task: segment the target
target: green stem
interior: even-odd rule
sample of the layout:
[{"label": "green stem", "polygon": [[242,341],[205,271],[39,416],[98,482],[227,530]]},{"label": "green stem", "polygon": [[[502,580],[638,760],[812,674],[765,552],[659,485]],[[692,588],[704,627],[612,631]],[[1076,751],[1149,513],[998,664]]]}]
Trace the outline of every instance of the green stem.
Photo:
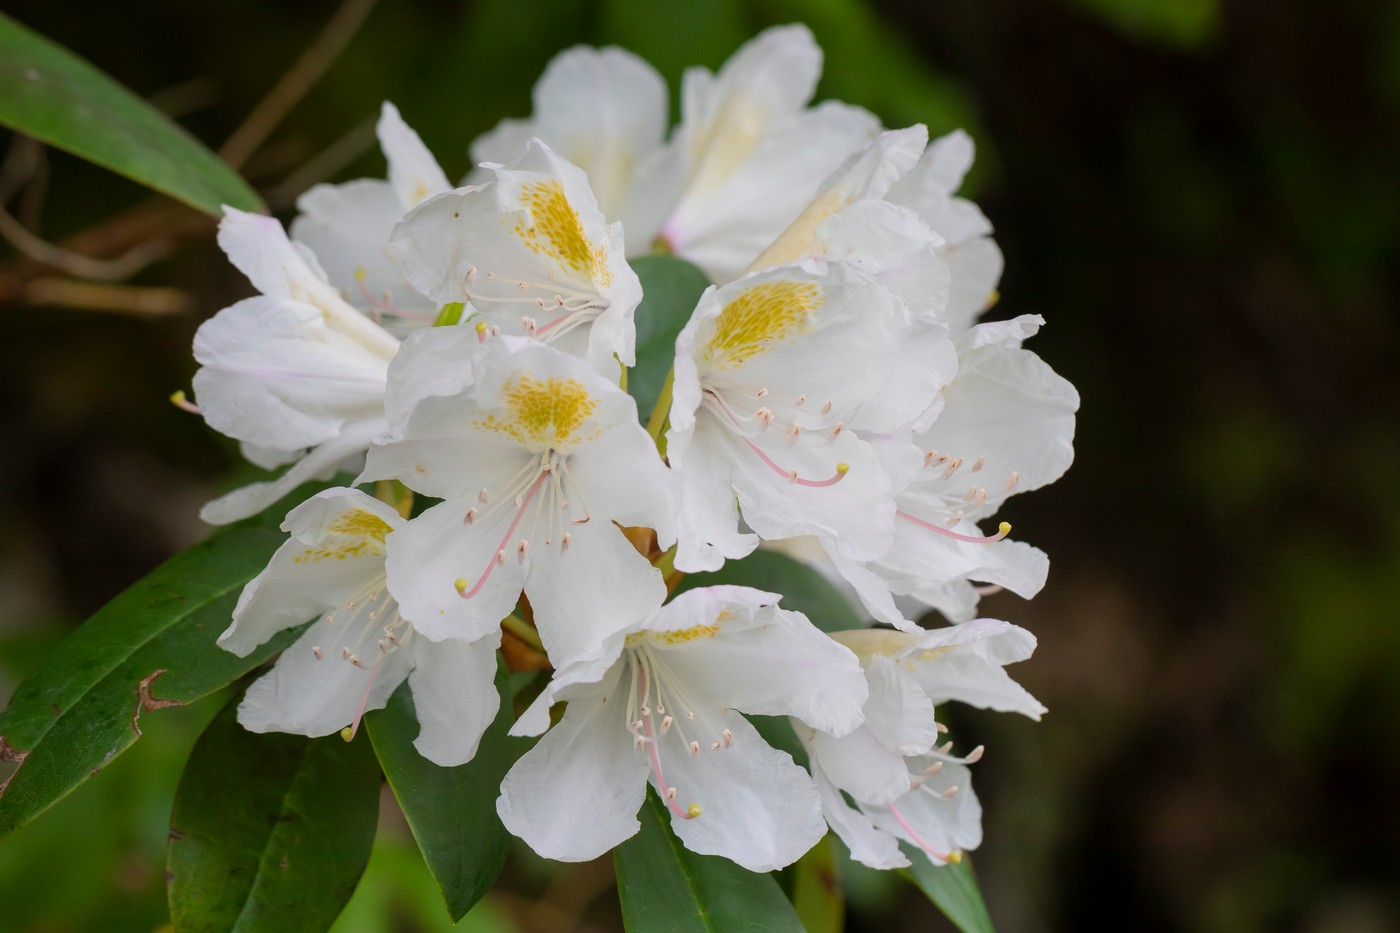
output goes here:
[{"label": "green stem", "polygon": [[648,422],[647,429],[662,456],[665,457],[665,445],[664,434],[671,406],[674,376],[674,367],[669,371]]},{"label": "green stem", "polygon": [[502,627],[532,647],[543,653],[544,649],[537,630],[513,614],[505,617],[501,622]]}]

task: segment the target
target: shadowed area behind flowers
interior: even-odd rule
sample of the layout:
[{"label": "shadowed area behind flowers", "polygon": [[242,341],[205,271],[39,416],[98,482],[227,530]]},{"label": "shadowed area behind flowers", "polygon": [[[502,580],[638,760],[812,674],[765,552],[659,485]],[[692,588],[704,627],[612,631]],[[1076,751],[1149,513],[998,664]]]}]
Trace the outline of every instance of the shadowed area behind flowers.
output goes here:
[{"label": "shadowed area behind flowers", "polygon": [[[714,64],[764,25],[805,17],[828,53],[822,94],[870,106],[891,126],[926,119],[936,134],[966,123],[980,146],[972,184],[1008,259],[997,315],[1043,313],[1048,326],[1029,344],[1082,393],[1075,466],[1054,488],[1014,501],[1004,516],[1053,558],[1049,587],[1031,604],[999,595],[983,605],[1040,637],[1037,655],[1013,671],[1052,711],[1041,724],[959,710],[950,717],[959,745],[989,745],[975,778],[986,809],[986,840],[974,860],[1000,929],[1385,930],[1400,924],[1394,885],[1400,763],[1400,511],[1395,248],[1400,241],[1400,15],[1357,0],[1304,10],[1249,0],[1218,8],[1207,0],[1146,5],[1110,0],[950,4],[765,1],[742,11],[714,3],[674,13],[631,2],[545,3],[531,21],[504,3],[419,2],[383,5],[244,170],[284,215],[310,161],[337,180],[382,171],[370,137],[353,133],[393,98],[456,179],[467,170],[466,144],[502,116],[527,113],[530,86],[552,53],[575,42],[622,43],[654,61],[673,85],[683,62]],[[131,282],[178,289],[187,310],[150,317],[40,306],[35,265],[0,247],[0,321],[8,364],[0,374],[6,498],[0,504],[0,696],[37,665],[54,640],[159,560],[201,535],[197,506],[247,473],[232,448],[163,399],[191,378],[190,339],[200,321],[249,290],[214,246],[211,225],[175,210],[151,228],[175,239],[172,252]],[[43,820],[0,842],[0,912],[28,930],[151,929],[163,922],[163,847],[169,792],[191,741],[216,704],[149,717],[144,745]],[[91,8],[80,21],[22,0],[7,12],[84,55],[216,145],[228,136],[334,12],[334,4]],[[42,153],[31,171],[21,144],[0,171],[9,211],[52,240],[84,232],[83,250],[121,242],[119,230],[96,227],[145,198],[137,188],[59,153]],[[613,929],[619,922],[605,864],[551,870],[524,852],[512,862],[481,929]],[[936,919],[917,893],[865,872],[852,874],[851,930],[926,930]],[[402,929],[432,929],[412,864],[389,851],[372,892]],[[16,865],[65,866],[41,877]],[[402,826],[388,821],[382,837],[402,841]]]}]

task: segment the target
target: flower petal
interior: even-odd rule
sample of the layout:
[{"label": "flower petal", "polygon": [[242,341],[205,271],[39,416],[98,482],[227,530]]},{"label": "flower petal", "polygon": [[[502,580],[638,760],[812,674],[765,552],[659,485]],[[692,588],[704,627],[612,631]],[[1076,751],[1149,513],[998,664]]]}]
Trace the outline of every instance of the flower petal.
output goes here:
[{"label": "flower petal", "polygon": [[826,831],[817,790],[807,772],[795,764],[787,753],[772,749],[744,718],[731,710],[721,715],[720,722],[733,734],[733,745],[715,750],[706,748],[694,755],[682,752],[664,759],[666,778],[677,791],[676,803],[684,810],[695,804],[701,807],[701,815],[690,820],[672,815],[672,828],[688,849],[703,854],[721,855],[754,872],[773,871],[792,863],[819,841]]},{"label": "flower petal", "polygon": [[428,760],[445,767],[463,764],[474,758],[482,734],[496,716],[501,699],[494,683],[499,634],[489,634],[475,641],[450,638],[435,642],[416,638],[405,651],[412,653],[414,668],[408,677],[421,730],[413,745]]},{"label": "flower petal", "polygon": [[[428,197],[446,192],[452,187],[437,162],[416,132],[406,125],[394,104],[384,102],[376,129],[379,142],[388,162],[388,180],[394,191],[402,213],[422,202]],[[390,227],[382,230],[386,240]]]},{"label": "flower petal", "polygon": [[512,767],[502,784],[496,808],[504,825],[542,857],[565,861],[582,861],[595,858],[636,833],[640,825],[635,815],[645,796],[646,759],[633,748],[633,739],[625,726],[623,696],[619,681],[624,665],[617,665],[615,676],[592,697],[572,699],[561,721]]},{"label": "flower petal", "polygon": [[218,639],[219,646],[242,657],[283,629],[300,624],[341,604],[369,581],[383,574],[384,540],[390,531],[404,522],[391,507],[354,489],[336,488],[322,491],[291,511],[280,527],[292,535],[275,553],[266,568],[243,588],[230,625]]}]

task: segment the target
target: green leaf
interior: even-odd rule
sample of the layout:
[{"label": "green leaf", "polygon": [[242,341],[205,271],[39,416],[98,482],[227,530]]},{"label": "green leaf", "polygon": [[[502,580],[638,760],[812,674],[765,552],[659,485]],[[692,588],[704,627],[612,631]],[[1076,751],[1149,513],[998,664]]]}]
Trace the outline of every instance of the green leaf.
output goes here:
[{"label": "green leaf", "polygon": [[912,879],[938,909],[955,925],[965,933],[995,933],[988,913],[970,860],[964,855],[961,862],[954,864],[936,865],[921,852],[902,844],[901,848],[913,866],[900,872]]},{"label": "green leaf", "polygon": [[182,201],[199,210],[217,216],[222,203],[253,211],[264,209],[261,200],[242,178],[205,146],[145,102],[82,59],[0,13],[0,123],[72,153]]},{"label": "green leaf", "polygon": [[690,318],[702,293],[710,284],[702,271],[685,260],[673,256],[651,255],[629,261],[641,282],[644,298],[635,313],[636,333],[636,364],[628,373],[627,389],[636,401],[641,420],[645,424],[660,395],[674,361],[676,337]]},{"label": "green leaf", "polygon": [[413,746],[419,727],[408,683],[401,685],[384,709],[368,713],[365,720],[374,748],[428,866],[437,881],[453,921],[460,920],[492,886],[507,857],[511,838],[498,818],[495,806],[503,776],[533,742],[506,734],[515,717],[503,671],[496,678],[497,689],[507,697],[495,721],[486,730],[474,760],[458,767],[444,768],[424,759]]},{"label": "green leaf", "polygon": [[831,836],[827,835],[792,867],[793,876],[792,903],[807,933],[842,933],[844,926],[844,900],[838,868],[834,858]]},{"label": "green leaf", "polygon": [[171,559],[111,601],[55,649],[47,665],[18,688],[0,719],[0,759],[21,762],[0,794],[0,836],[28,822],[102,768],[140,737],[140,715],[163,706],[190,703],[232,682],[289,644],[298,632],[285,632],[243,659],[216,647],[215,639],[228,625],[239,593],[246,582],[261,571],[285,535],[267,528],[239,527],[225,531]]},{"label": "green leaf", "polygon": [[641,827],[636,835],[615,849],[614,857],[625,929],[639,933],[662,930],[675,933],[803,933],[803,925],[773,876],[750,872],[721,857],[695,854],[686,849],[669,828],[669,814],[655,793],[650,791],[639,815]]},{"label": "green leaf", "polygon": [[230,701],[195,745],[175,797],[167,855],[171,920],[182,933],[265,930],[294,931],[327,929],[352,895],[368,861],[378,821],[379,773],[369,741],[346,742],[336,736],[313,739],[282,733],[259,734],[246,731],[236,720],[236,701]]},{"label": "green leaf", "polygon": [[728,560],[719,571],[685,575],[677,588],[677,593],[694,588],[721,584],[746,586],[782,594],[781,607],[801,612],[817,627],[827,632],[863,627],[863,623],[852,606],[833,585],[811,567],[776,551],[761,549],[740,560]]}]

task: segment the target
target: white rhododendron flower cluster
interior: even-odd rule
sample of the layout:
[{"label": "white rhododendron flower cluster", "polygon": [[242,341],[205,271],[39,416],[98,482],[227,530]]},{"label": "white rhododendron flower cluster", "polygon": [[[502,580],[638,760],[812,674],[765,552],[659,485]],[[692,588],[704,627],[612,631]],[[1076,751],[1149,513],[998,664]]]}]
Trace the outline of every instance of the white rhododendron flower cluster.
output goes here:
[{"label": "white rhododendron flower cluster", "polygon": [[[665,83],[645,62],[620,49],[571,48],[554,59],[535,89],[533,116],[505,122],[476,142],[468,184],[454,189],[419,138],[387,103],[378,126],[389,178],[319,186],[302,196],[289,236],[276,220],[227,209],[218,242],[260,293],[221,311],[195,337],[197,410],[255,463],[282,473],[209,503],[203,517],[224,524],[264,510],[304,482],[348,468],[380,495],[332,487],[293,507],[282,527],[291,536],[244,592],[220,645],[245,655],[280,631],[318,617],[247,692],[238,713],[246,728],[347,737],[407,679],[420,723],[417,750],[441,766],[468,762],[502,702],[494,682],[502,639],[553,673],[511,731],[541,737],[504,778],[497,807],[504,824],[545,857],[589,860],[633,835],[649,782],[685,845],[761,872],[791,864],[832,828],[861,863],[890,869],[917,852],[941,864],[980,842],[980,809],[968,771],[983,750],[955,756],[935,711],[949,700],[1039,718],[1044,709],[1003,670],[1032,654],[1035,638],[1010,623],[975,618],[979,594],[1001,586],[1029,598],[1045,583],[1047,558],[991,520],[1008,497],[1053,482],[1070,465],[1077,393],[1023,344],[1043,322],[1036,316],[978,323],[994,299],[1002,261],[982,212],[955,194],[974,152],[960,131],[929,143],[924,126],[885,131],[869,112],[841,103],[810,104],[822,58],[807,29],[792,25],[760,34],[718,71],[687,71],[678,126],[668,130]],[[766,543],[803,540],[880,627],[828,634],[772,592],[722,585],[676,590],[684,574],[719,570]],[[625,389],[645,294],[630,261],[656,253],[687,259],[712,282],[683,322],[656,411],[641,411]],[[744,714],[790,717],[809,766],[768,744]],[[925,629],[916,620],[932,607],[954,624]]]}]

